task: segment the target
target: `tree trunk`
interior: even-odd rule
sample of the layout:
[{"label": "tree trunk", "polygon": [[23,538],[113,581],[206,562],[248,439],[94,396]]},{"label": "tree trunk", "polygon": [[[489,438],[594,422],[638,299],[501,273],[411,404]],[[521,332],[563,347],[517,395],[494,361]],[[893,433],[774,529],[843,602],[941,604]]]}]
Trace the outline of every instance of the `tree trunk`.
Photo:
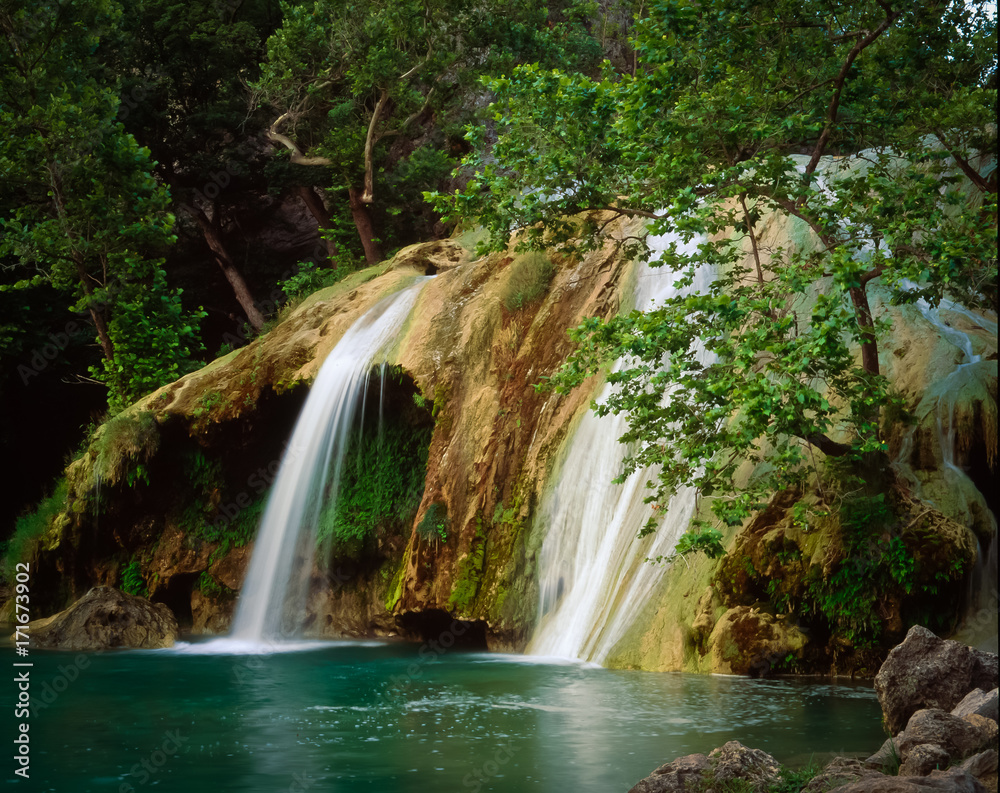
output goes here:
[{"label": "tree trunk", "polygon": [[861,287],[853,287],[849,292],[861,332],[862,365],[865,372],[874,375],[880,374],[877,344],[871,310],[865,289]]},{"label": "tree trunk", "polygon": [[[322,232],[331,226],[331,217],[323,201],[313,188],[309,186],[299,186],[296,191],[317,222],[319,234],[322,239]],[[336,246],[331,240],[324,240],[328,255],[332,259],[336,252]]]},{"label": "tree trunk", "polygon": [[193,206],[185,204],[184,209],[195,219],[202,231],[206,241],[215,256],[216,260],[230,284],[239,303],[243,309],[251,326],[256,331],[260,331],[265,321],[255,302],[248,286],[226,250],[218,231],[203,211]]},{"label": "tree trunk", "polygon": [[366,261],[370,264],[376,263],[382,259],[380,247],[374,238],[374,228],[368,205],[361,200],[361,196],[355,188],[348,188],[350,210],[364,249]]},{"label": "tree trunk", "polygon": [[74,259],[83,290],[88,299],[88,310],[95,326],[104,357],[110,362],[114,360],[114,348],[105,319],[100,306],[96,305],[92,298],[93,290],[88,280],[85,264],[78,254],[74,254]]}]

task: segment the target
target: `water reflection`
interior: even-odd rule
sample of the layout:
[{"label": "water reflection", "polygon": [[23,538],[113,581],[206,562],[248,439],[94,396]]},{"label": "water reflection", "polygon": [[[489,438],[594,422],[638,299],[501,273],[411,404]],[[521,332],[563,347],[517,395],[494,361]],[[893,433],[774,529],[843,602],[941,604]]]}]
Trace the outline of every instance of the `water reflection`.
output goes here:
[{"label": "water reflection", "polygon": [[[871,689],[792,682],[606,670],[582,664],[453,651],[434,658],[420,658],[417,646],[393,643],[376,646],[336,642],[308,652],[259,655],[128,652],[94,655],[88,669],[32,724],[34,757],[30,790],[115,791],[121,786],[192,793],[204,790],[261,793],[297,789],[402,793],[435,790],[528,791],[625,790],[660,764],[688,752],[706,752],[734,737],[786,760],[829,749],[871,753],[881,744],[880,711]],[[131,770],[154,752],[169,731],[179,731],[184,743],[149,778],[156,788],[139,785]],[[37,680],[54,673],[64,656],[36,654]]]}]

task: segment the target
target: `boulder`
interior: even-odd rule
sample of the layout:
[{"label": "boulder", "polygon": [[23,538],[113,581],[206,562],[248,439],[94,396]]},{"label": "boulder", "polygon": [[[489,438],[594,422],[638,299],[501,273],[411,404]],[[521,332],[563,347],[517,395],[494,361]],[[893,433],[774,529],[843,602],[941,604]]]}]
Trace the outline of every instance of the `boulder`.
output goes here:
[{"label": "boulder", "polygon": [[168,647],[174,644],[178,634],[178,624],[174,615],[166,605],[127,594],[107,585],[93,588],[71,606],[51,617],[33,622],[29,626],[31,645],[38,648],[86,651],[123,647],[150,649]]},{"label": "boulder", "polygon": [[951,712],[954,716],[963,717],[967,715],[977,714],[996,721],[1000,721],[1000,715],[998,715],[998,689],[994,687],[993,691],[986,692],[978,688],[968,693]]},{"label": "boulder", "polygon": [[906,758],[899,768],[899,776],[926,776],[935,770],[947,768],[951,758],[950,753],[937,744],[921,744],[911,747]]},{"label": "boulder", "polygon": [[987,774],[995,773],[998,769],[998,752],[994,749],[990,749],[968,758],[959,765],[960,769],[967,772],[976,777],[981,777]]},{"label": "boulder", "polygon": [[737,741],[730,741],[720,748],[713,749],[708,758],[714,762],[714,781],[724,784],[736,780],[740,780],[750,785],[756,791],[766,791],[781,781],[781,768],[779,763],[770,755],[760,750],[748,748]]},{"label": "boulder", "polygon": [[898,732],[916,711],[929,708],[949,711],[961,702],[968,693],[977,688],[989,691],[997,687],[997,655],[976,650],[958,642],[941,639],[922,626],[913,626],[902,643],[890,652],[875,678],[875,689],[881,705],[887,728],[893,733]]},{"label": "boulder", "polygon": [[902,733],[894,737],[886,739],[878,751],[869,757],[864,762],[864,766],[871,769],[880,770],[897,767],[900,763],[899,745],[902,735]]},{"label": "boulder", "polygon": [[898,748],[901,757],[905,763],[914,747],[931,743],[941,748],[952,758],[959,759],[987,748],[996,740],[996,723],[979,716],[970,716],[965,719],[957,717],[938,709],[926,709],[915,712],[908,722],[904,731],[898,738]]},{"label": "boulder", "polygon": [[681,793],[698,790],[702,787],[702,778],[711,768],[711,761],[703,754],[692,754],[677,759],[658,768],[649,776],[643,779],[632,788],[628,793]]},{"label": "boulder", "polygon": [[826,767],[809,782],[803,790],[803,793],[825,793],[829,790],[865,780],[881,780],[884,775],[868,767],[868,760],[864,764],[857,759],[838,757],[830,762]]},{"label": "boulder", "polygon": [[762,751],[748,748],[736,741],[730,741],[722,747],[714,749],[707,757],[702,754],[693,754],[679,758],[656,769],[653,773],[636,784],[628,793],[690,793],[715,787],[715,782],[727,789],[749,789],[764,793],[781,780],[780,766],[774,758]]},{"label": "boulder", "polygon": [[986,788],[972,775],[958,768],[952,768],[945,771],[934,771],[928,776],[888,776],[869,771],[869,775],[855,782],[831,789],[830,793],[931,793],[938,791],[945,793],[986,793]]}]

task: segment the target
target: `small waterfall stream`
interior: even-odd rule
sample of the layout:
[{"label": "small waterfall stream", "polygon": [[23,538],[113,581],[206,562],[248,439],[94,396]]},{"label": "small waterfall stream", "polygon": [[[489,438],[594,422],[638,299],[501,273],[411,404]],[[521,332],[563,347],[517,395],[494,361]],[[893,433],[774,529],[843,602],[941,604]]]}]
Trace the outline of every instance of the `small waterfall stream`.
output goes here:
[{"label": "small waterfall stream", "polygon": [[[528,654],[582,659],[601,664],[628,629],[662,577],[663,568],[644,560],[669,553],[686,529],[695,511],[695,490],[686,488],[674,495],[655,533],[640,540],[636,535],[650,514],[650,506],[642,502],[649,492],[644,484],[655,476],[649,468],[635,472],[622,484],[611,483],[621,473],[626,449],[617,440],[627,429],[625,417],[611,415],[599,419],[590,409],[582,417],[565,450],[556,482],[540,503],[539,518],[548,527],[540,555],[539,570],[540,591],[539,624],[527,649]],[[641,310],[678,293],[675,274],[665,268],[654,269],[642,264],[638,271],[635,305]],[[663,250],[674,236],[650,238],[650,248]],[[698,239],[678,247],[689,255],[695,253]],[[704,270],[693,289],[707,288],[708,273]],[[611,387],[606,384],[598,396],[598,402],[606,398]]]},{"label": "small waterfall stream", "polygon": [[[937,329],[940,335],[961,352],[963,359],[934,389],[938,395],[935,407],[935,419],[938,443],[941,450],[945,476],[954,494],[974,492],[990,516],[993,534],[985,549],[978,541],[976,566],[970,578],[965,617],[956,634],[962,641],[985,650],[997,652],[997,522],[966,472],[956,461],[957,420],[956,411],[958,396],[968,379],[977,377],[974,368],[982,363],[982,356],[975,353],[971,336],[948,323],[941,313],[946,312],[962,316],[996,336],[997,324],[946,298],[935,308],[922,299],[914,304],[925,320]],[[913,449],[913,432],[904,441],[895,465],[898,471],[912,484],[916,493],[922,492],[920,482],[906,463]],[[913,284],[907,283],[907,288],[916,288]],[[931,504],[932,499],[922,496]]]},{"label": "small waterfall stream", "polygon": [[368,376],[377,358],[396,338],[427,278],[379,302],[352,325],[323,363],[296,424],[269,497],[233,621],[230,639],[248,643],[274,642],[297,632],[303,613],[311,571],[317,524],[324,503],[336,500],[342,462],[352,432],[357,428],[355,417],[367,388]]}]

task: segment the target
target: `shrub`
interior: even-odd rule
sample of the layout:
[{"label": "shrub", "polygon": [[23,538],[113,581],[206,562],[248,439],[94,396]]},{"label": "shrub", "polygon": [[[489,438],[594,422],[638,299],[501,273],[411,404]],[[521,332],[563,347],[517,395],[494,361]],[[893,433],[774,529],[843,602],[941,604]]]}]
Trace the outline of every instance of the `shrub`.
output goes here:
[{"label": "shrub", "polygon": [[501,292],[503,303],[507,310],[512,312],[520,309],[542,296],[548,288],[554,273],[554,268],[546,253],[534,251],[522,255],[510,265],[508,279]]}]

